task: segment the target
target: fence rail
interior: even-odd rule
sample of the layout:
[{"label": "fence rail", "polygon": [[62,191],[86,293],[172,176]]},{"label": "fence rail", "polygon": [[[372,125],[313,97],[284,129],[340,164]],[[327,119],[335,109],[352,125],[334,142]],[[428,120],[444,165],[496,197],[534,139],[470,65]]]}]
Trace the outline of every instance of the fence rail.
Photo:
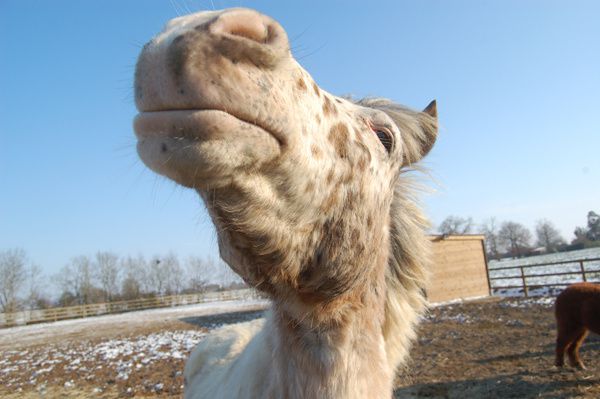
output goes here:
[{"label": "fence rail", "polygon": [[[600,282],[600,258],[590,258],[588,259],[578,259],[536,264],[502,267],[489,269],[489,278],[492,294],[506,292],[512,290],[522,294],[528,298],[533,292],[543,290],[547,293],[556,295],[565,287],[576,282],[587,281]],[[578,268],[571,270],[552,271],[552,269],[561,269],[568,265],[578,265]],[[509,281],[509,285],[501,285],[496,282]],[[516,274],[509,274],[514,270]],[[513,282],[519,281],[518,285]]]},{"label": "fence rail", "polygon": [[138,310],[180,306],[209,302],[229,300],[251,299],[262,298],[257,291],[250,289],[237,290],[170,296],[160,296],[133,300],[65,307],[23,311],[12,313],[0,313],[0,328],[44,322],[50,322],[62,320],[128,312]]}]

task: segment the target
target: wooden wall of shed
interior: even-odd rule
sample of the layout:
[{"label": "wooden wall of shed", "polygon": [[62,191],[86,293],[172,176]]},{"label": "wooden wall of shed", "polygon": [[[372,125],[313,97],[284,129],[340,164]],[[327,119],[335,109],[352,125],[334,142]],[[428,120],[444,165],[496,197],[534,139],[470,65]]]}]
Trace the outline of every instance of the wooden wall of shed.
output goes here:
[{"label": "wooden wall of shed", "polygon": [[448,236],[444,238],[440,236],[432,236],[434,262],[430,284],[427,295],[430,302],[440,302],[465,298],[486,296],[490,294],[486,260],[484,249],[484,237],[479,235],[466,235],[464,236]]}]

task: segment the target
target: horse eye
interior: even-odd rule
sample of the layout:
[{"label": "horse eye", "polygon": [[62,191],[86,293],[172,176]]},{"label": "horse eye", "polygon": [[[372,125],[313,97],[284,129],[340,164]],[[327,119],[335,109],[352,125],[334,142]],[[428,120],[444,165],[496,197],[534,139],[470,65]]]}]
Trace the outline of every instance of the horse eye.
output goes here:
[{"label": "horse eye", "polygon": [[389,155],[389,153],[391,153],[393,145],[393,140],[390,134],[385,131],[381,130],[374,130],[374,131],[382,144],[385,148]]}]

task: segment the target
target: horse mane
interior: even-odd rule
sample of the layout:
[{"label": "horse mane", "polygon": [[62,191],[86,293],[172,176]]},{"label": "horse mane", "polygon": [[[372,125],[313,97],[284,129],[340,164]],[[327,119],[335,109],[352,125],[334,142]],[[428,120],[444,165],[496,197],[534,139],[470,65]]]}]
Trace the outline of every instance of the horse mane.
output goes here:
[{"label": "horse mane", "polygon": [[431,225],[418,205],[418,193],[422,191],[422,186],[412,172],[424,169],[411,165],[428,153],[435,140],[431,132],[437,132],[437,118],[426,112],[418,112],[383,98],[366,98],[354,102],[360,105],[384,111],[395,123],[401,132],[404,157],[404,166],[397,180],[390,209],[390,254],[386,271],[386,299],[383,332],[389,366],[395,370],[400,361],[406,357],[412,341],[416,338],[416,325],[421,314],[425,311],[427,302],[425,295],[425,289],[429,280],[431,249],[430,239],[423,233]]},{"label": "horse mane", "polygon": [[[431,261],[431,244],[424,232],[429,226],[429,222],[417,204],[416,197],[420,187],[413,176],[405,176],[406,172],[399,177],[395,188],[390,213],[390,253],[386,275],[386,293],[385,316],[383,331],[389,365],[395,370],[399,362],[404,359],[410,349],[411,344],[416,337],[416,328],[419,318],[426,308],[425,288],[429,280],[429,272]],[[397,333],[402,330],[402,334]]]}]

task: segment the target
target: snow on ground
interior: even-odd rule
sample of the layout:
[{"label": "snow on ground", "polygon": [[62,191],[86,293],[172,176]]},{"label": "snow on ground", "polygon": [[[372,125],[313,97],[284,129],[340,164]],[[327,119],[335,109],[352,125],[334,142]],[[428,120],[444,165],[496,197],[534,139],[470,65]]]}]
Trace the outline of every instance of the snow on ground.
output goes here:
[{"label": "snow on ground", "polygon": [[548,254],[523,258],[514,259],[490,260],[488,263],[490,270],[502,267],[509,267],[525,265],[540,264],[567,261],[572,260],[587,259],[600,258],[600,247],[595,248],[591,248],[573,251]]},{"label": "snow on ground", "polygon": [[[185,359],[190,352],[206,333],[192,330],[187,331],[166,331],[128,339],[117,339],[104,341],[94,344],[85,341],[76,343],[67,342],[57,345],[48,345],[35,350],[13,351],[4,351],[0,364],[0,373],[9,377],[4,382],[6,388],[13,386],[22,386],[24,382],[17,376],[22,376],[21,371],[31,371],[27,384],[35,385],[55,369],[62,368],[61,374],[66,371],[77,375],[79,379],[90,381],[94,379],[100,369],[115,370],[116,380],[127,380],[133,371],[149,366],[157,362],[173,359]],[[75,382],[67,380],[65,387]],[[11,373],[16,376],[11,378]]]},{"label": "snow on ground", "polygon": [[[222,315],[228,313],[265,309],[270,301],[253,299],[198,304],[173,308],[140,311],[117,315],[109,315],[10,328],[0,330],[0,385],[10,391],[19,391],[33,386],[43,396],[47,386],[59,384],[69,389],[86,384],[96,385],[98,394],[111,386],[121,386],[128,394],[135,391],[160,392],[165,388],[163,381],[152,377],[165,371],[165,367],[172,367],[170,383],[182,381],[183,364],[190,352],[208,332],[207,328],[188,324],[181,320],[203,316]],[[221,324],[217,323],[208,325],[209,329],[218,328]]]},{"label": "snow on ground", "polygon": [[[0,330],[0,341],[4,341],[4,347],[0,344],[0,385],[9,391],[20,392],[35,389],[44,397],[47,387],[59,386],[69,390],[91,386],[97,394],[117,386],[121,395],[131,396],[138,392],[155,393],[180,392],[183,381],[182,372],[184,363],[190,352],[212,329],[219,326],[221,322],[202,324],[206,327],[185,325],[182,320],[190,318],[266,308],[269,302],[265,300],[249,300],[208,303],[175,308],[152,310],[27,326]],[[469,314],[461,305],[468,303],[485,303],[497,301],[501,308],[525,308],[539,306],[550,307],[555,298],[520,298],[472,299],[433,304],[431,310],[423,319],[424,324],[435,324],[449,321],[453,323],[475,325],[481,321],[477,313]],[[42,337],[36,344],[14,347],[9,343],[26,340],[31,336]],[[507,325],[522,323],[517,320],[499,319],[495,321]],[[135,325],[133,329],[114,335],[115,330],[121,331],[120,326]],[[111,326],[112,335],[104,335],[101,325]],[[144,329],[147,325],[153,323],[156,328]],[[53,337],[46,344],[43,337]],[[224,320],[219,315],[214,320]],[[239,322],[239,313],[236,317]]]},{"label": "snow on ground", "polygon": [[541,296],[539,297],[522,298],[507,300],[500,302],[500,307],[525,308],[531,307],[532,305],[536,305],[544,307],[553,307],[556,298],[552,296]]},{"label": "snow on ground", "polygon": [[87,331],[91,328],[98,329],[105,327],[112,328],[117,325],[132,327],[155,321],[167,321],[173,319],[180,319],[187,316],[201,316],[253,309],[268,306],[269,301],[262,299],[249,299],[206,303],[176,307],[155,309],[112,315],[107,315],[45,323],[0,329],[0,349],[7,346],[12,346],[16,341],[21,342],[32,340],[38,341],[46,337],[51,337],[58,335],[74,334]]},{"label": "snow on ground", "polygon": [[[491,260],[488,264],[493,294],[504,297],[523,296],[523,288],[503,288],[507,286],[522,286],[521,270],[517,266],[543,265],[523,269],[528,287],[535,287],[529,290],[528,295],[533,296],[555,296],[559,294],[566,284],[572,284],[582,281],[581,264],[576,260],[600,258],[600,248],[590,248],[582,250],[560,253],[549,254],[517,259],[507,259],[499,261]],[[600,261],[586,261],[582,264],[586,272],[586,281],[600,282]],[[536,287],[535,285],[556,284],[552,287]],[[546,266],[545,263],[568,262],[555,265]],[[570,273],[561,275],[549,276],[543,274]],[[502,268],[510,267],[514,269],[502,269]]]},{"label": "snow on ground", "polygon": [[[553,306],[556,298],[553,296],[544,296],[525,298],[517,294],[513,297],[504,297],[500,296],[492,297],[478,297],[466,298],[430,304],[428,312],[422,317],[422,321],[426,323],[439,323],[449,321],[464,324],[471,324],[479,321],[460,311],[463,304],[473,302],[491,300],[498,300],[498,305],[503,308],[529,308],[537,306],[548,308]],[[508,321],[510,323],[515,321]],[[435,312],[432,310],[438,310]]]}]

